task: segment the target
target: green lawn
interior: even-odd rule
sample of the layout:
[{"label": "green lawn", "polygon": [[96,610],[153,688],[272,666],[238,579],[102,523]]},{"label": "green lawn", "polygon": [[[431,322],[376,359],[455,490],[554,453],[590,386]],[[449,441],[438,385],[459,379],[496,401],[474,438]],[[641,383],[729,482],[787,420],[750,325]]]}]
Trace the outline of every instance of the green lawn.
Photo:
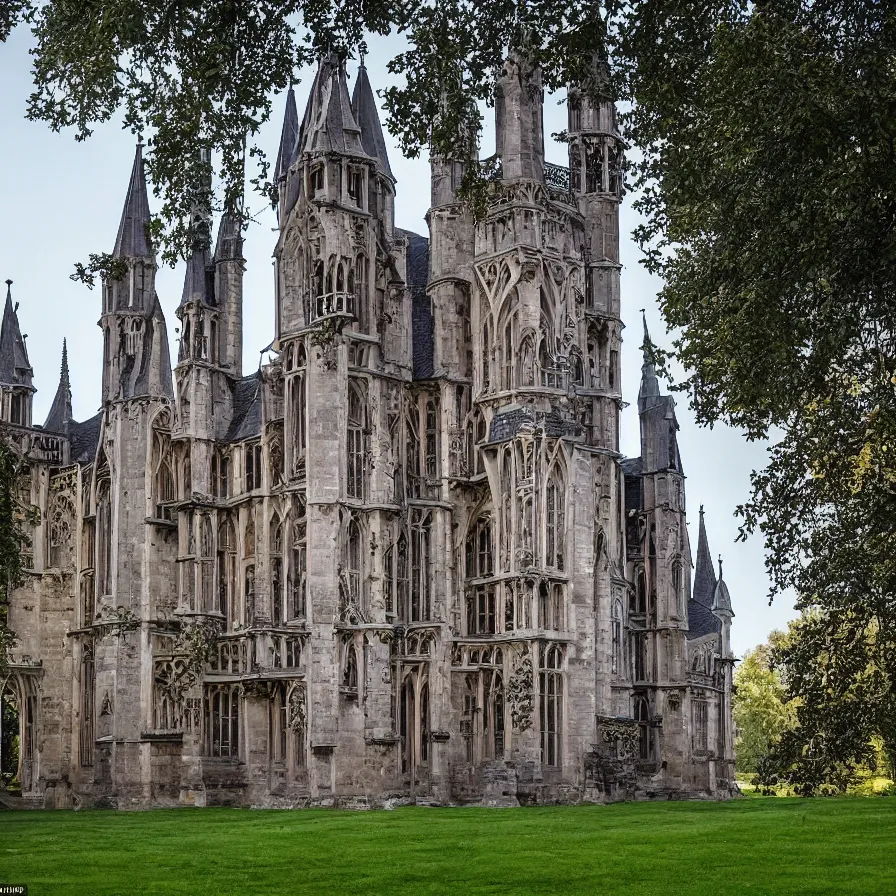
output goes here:
[{"label": "green lawn", "polygon": [[406,808],[390,812],[199,810],[186,809],[136,813],[92,812],[0,812],[0,884],[28,884],[30,896],[47,894],[195,896],[261,894],[454,894],[643,894],[651,896],[743,894],[896,894],[896,798],[799,799],[755,798],[728,803],[674,803],[503,810]]}]

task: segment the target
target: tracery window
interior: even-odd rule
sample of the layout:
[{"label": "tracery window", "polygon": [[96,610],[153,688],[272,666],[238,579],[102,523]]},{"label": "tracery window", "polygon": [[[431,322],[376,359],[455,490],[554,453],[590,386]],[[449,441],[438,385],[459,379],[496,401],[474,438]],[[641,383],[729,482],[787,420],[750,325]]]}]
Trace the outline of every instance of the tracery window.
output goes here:
[{"label": "tracery window", "polygon": [[[306,387],[304,369],[289,379],[289,405],[290,409],[288,424],[292,429],[292,445],[291,478],[301,478],[306,474]],[[299,365],[304,368],[305,355],[304,346],[299,345]]]},{"label": "tracery window", "polygon": [[155,497],[155,506],[154,511],[157,519],[167,519],[165,506],[170,504],[176,500],[175,480],[172,465],[170,436],[165,425],[171,420],[167,412],[162,412],[157,417],[153,427],[152,458],[153,493]]},{"label": "tracery window", "polygon": [[399,733],[402,738],[402,772],[411,775],[417,766],[429,764],[429,712],[430,714],[428,680],[422,671],[410,671],[405,677],[401,684],[399,696]]},{"label": "tracery window", "polygon": [[362,581],[363,559],[361,526],[356,518],[352,516],[349,521],[346,531],[344,557],[346,594],[345,595],[345,605],[352,604],[357,607],[362,607]]},{"label": "tracery window", "polygon": [[217,758],[237,758],[240,752],[240,706],[239,687],[235,685],[218,685],[208,687],[206,692],[205,709],[206,755]]},{"label": "tracery window", "polygon": [[643,697],[636,697],[634,703],[634,717],[638,726],[639,740],[639,758],[643,761],[648,761],[653,758],[653,754],[652,731],[650,723],[650,714],[649,705],[647,699]]},{"label": "tracery window", "polygon": [[428,480],[435,480],[438,476],[438,414],[435,400],[429,399],[426,403],[425,455],[425,475]]},{"label": "tracery window", "polygon": [[96,544],[96,571],[98,595],[102,596],[111,593],[111,544],[112,540],[111,523],[111,511],[110,480],[104,478],[97,483]]},{"label": "tracery window", "polygon": [[418,406],[414,398],[409,398],[406,405],[407,434],[406,453],[407,483],[408,497],[419,498],[423,494],[422,471],[420,452],[420,414]]},{"label": "tracery window", "polygon": [[347,497],[357,499],[364,499],[366,490],[365,449],[366,403],[360,384],[350,381],[348,388],[347,455]]},{"label": "tracery window", "polygon": [[562,657],[560,648],[555,645],[540,645],[539,698],[539,712],[541,743],[541,762],[548,766],[561,766],[562,710],[563,691],[562,674]]},{"label": "tracery window", "polygon": [[492,531],[491,520],[489,516],[482,514],[477,518],[468,531],[465,546],[465,562],[467,578],[479,578],[492,576],[494,572]]},{"label": "tracery window", "polygon": [[611,623],[611,636],[612,648],[611,667],[613,675],[620,675],[624,669],[623,607],[621,600],[617,599],[613,601]]},{"label": "tracery window", "polygon": [[199,550],[201,611],[206,612],[210,611],[215,607],[214,592],[214,582],[215,560],[211,521],[208,515],[203,514],[200,518],[200,552]]},{"label": "tracery window", "polygon": [[52,568],[68,568],[72,562],[74,525],[75,521],[75,509],[73,501],[67,493],[60,491],[54,491],[50,506],[49,519],[49,548],[48,565]]},{"label": "tracery window", "polygon": [[466,606],[467,635],[497,634],[498,617],[497,612],[496,589],[494,585],[481,585],[468,588],[465,598]]},{"label": "tracery window", "polygon": [[704,752],[708,750],[708,704],[706,700],[697,699],[692,702],[693,726],[693,736],[694,750]]},{"label": "tracery window", "polygon": [[632,649],[633,677],[635,682],[645,682],[647,679],[647,633],[643,631],[637,631],[632,633]]},{"label": "tracery window", "polygon": [[263,479],[262,447],[259,441],[247,445],[245,449],[245,462],[246,490],[251,492],[262,487]]},{"label": "tracery window", "polygon": [[306,506],[304,500],[297,498],[294,504],[294,515],[292,523],[292,554],[290,568],[290,594],[289,619],[294,620],[305,618],[306,614],[307,547],[307,529]]},{"label": "tracery window", "polygon": [[218,592],[217,609],[224,617],[228,624],[235,620],[234,615],[236,594],[237,544],[235,529],[231,521],[226,519],[218,526],[217,565]]},{"label": "tracery window", "polygon": [[671,569],[671,580],[673,599],[673,612],[684,615],[685,611],[685,603],[683,599],[683,591],[682,587],[683,571],[681,560],[676,559],[673,563]]},{"label": "tracery window", "polygon": [[212,454],[211,463],[211,472],[212,488],[216,497],[225,498],[230,497],[230,457],[226,452],[220,451],[216,451]]},{"label": "tracery window", "polygon": [[284,619],[284,591],[283,568],[283,527],[279,517],[275,515],[272,520],[270,530],[270,554],[272,618],[273,625],[280,625]]},{"label": "tracery window", "polygon": [[546,566],[563,571],[565,567],[565,490],[562,472],[555,466],[547,482],[545,495],[546,509]]}]

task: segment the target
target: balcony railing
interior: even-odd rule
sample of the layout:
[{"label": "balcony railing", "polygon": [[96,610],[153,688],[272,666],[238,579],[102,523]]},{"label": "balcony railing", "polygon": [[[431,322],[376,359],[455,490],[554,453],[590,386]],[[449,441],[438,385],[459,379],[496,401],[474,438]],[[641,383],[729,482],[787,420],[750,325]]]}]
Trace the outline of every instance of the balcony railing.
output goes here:
[{"label": "balcony railing", "polygon": [[[550,163],[544,163],[543,167],[545,184],[550,198],[570,204],[575,204],[572,189],[570,168]],[[500,159],[492,159],[481,163],[481,172],[484,179],[489,182],[500,182],[503,177],[503,167]]]},{"label": "balcony railing", "polygon": [[355,313],[357,297],[352,293],[346,292],[330,292],[311,298],[311,322],[330,317],[343,316],[354,317]]}]

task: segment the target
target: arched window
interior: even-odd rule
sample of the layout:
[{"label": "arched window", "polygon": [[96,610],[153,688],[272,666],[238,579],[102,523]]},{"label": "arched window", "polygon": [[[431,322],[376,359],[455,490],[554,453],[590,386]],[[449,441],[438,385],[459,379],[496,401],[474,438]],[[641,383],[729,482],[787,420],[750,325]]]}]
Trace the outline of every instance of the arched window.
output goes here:
[{"label": "arched window", "polygon": [[613,600],[611,622],[611,633],[612,649],[611,666],[612,674],[617,675],[621,675],[625,667],[623,653],[624,649],[623,630],[623,608],[622,603],[619,599]]},{"label": "arched window", "polygon": [[540,645],[541,658],[539,678],[541,750],[541,761],[546,766],[561,766],[562,706],[563,695],[562,676],[562,657],[559,646],[554,645]]},{"label": "arched window", "polygon": [[176,500],[175,480],[172,465],[170,434],[164,426],[169,420],[167,413],[162,411],[156,419],[153,429],[152,465],[154,504],[154,512],[157,519],[167,519],[167,506]]},{"label": "arched window", "polygon": [[438,453],[438,432],[439,434],[437,407],[435,399],[429,399],[426,404],[425,452],[425,461],[424,465],[426,480],[436,480],[439,474]]},{"label": "arched window", "polygon": [[279,517],[275,515],[271,521],[270,532],[270,560],[271,582],[271,605],[272,621],[274,625],[280,625],[284,620],[284,591],[283,568],[283,528]]},{"label": "arched window", "polygon": [[111,575],[111,555],[112,547],[111,514],[110,480],[104,478],[97,483],[96,541],[96,571],[98,595],[103,596],[109,594],[112,588]]},{"label": "arched window", "polygon": [[217,610],[223,616],[228,627],[235,621],[234,613],[237,591],[236,587],[237,549],[236,531],[231,521],[225,519],[219,527],[217,553],[218,581],[218,593]]},{"label": "arched window", "polygon": [[305,373],[301,371],[289,379],[289,405],[290,411],[288,424],[292,429],[291,474],[292,478],[301,478],[305,475],[306,461],[306,419]]},{"label": "arched window", "polygon": [[408,568],[408,546],[406,534],[403,530],[399,535],[396,549],[397,553],[396,560],[396,592],[399,620],[408,622],[410,615],[410,582]]},{"label": "arched window", "polygon": [[672,612],[682,615],[685,613],[685,602],[683,599],[683,570],[681,561],[677,559],[672,562],[671,573],[672,599]]},{"label": "arched window", "polygon": [[562,472],[555,466],[548,479],[545,496],[546,510],[546,565],[550,568],[555,568],[562,571],[565,567],[565,490]]},{"label": "arched window", "polygon": [[240,690],[238,685],[209,686],[206,693],[205,710],[206,754],[209,756],[222,758],[239,756],[240,748],[239,728]]},{"label": "arched window", "polygon": [[409,497],[418,498],[423,495],[423,466],[421,462],[421,434],[420,412],[415,396],[410,396],[406,403],[407,438],[406,451],[407,485]]},{"label": "arched window", "polygon": [[211,471],[212,487],[214,494],[218,497],[226,498],[230,496],[230,456],[226,453],[221,451],[217,451],[212,455],[211,464]]},{"label": "arched window", "polygon": [[478,578],[492,576],[494,569],[491,519],[486,515],[482,513],[471,525],[468,531],[465,554],[467,578]]},{"label": "arched window", "polygon": [[488,392],[490,388],[490,354],[491,348],[489,336],[489,328],[488,321],[484,323],[482,333],[482,357],[481,361],[482,375],[482,392]]},{"label": "arched window", "polygon": [[485,677],[483,689],[484,693],[482,727],[483,754],[485,758],[504,759],[505,727],[505,709],[503,680],[500,672],[489,670],[484,673]]},{"label": "arched window", "polygon": [[365,495],[365,436],[364,432],[366,420],[365,401],[361,388],[357,383],[350,381],[348,388],[347,456],[346,460],[347,470],[347,497],[357,499],[363,499]]},{"label": "arched window", "polygon": [[215,607],[214,588],[215,560],[212,526],[209,515],[202,514],[199,522],[200,530],[200,542],[199,549],[201,612],[209,612]]},{"label": "arched window", "polygon": [[650,714],[648,701],[642,697],[635,697],[634,716],[638,726],[639,738],[639,758],[643,761],[650,761],[653,757],[653,753],[652,732],[650,722]]},{"label": "arched window", "polygon": [[75,508],[72,499],[65,491],[53,491],[49,511],[48,542],[48,563],[49,567],[58,569],[67,568],[72,564],[74,544]]},{"label": "arched window", "polygon": [[431,588],[430,547],[431,537],[431,514],[412,510],[411,525],[411,568],[414,576],[411,591],[410,611],[407,621],[412,622],[426,621],[430,616]]},{"label": "arched window", "polygon": [[635,603],[634,612],[638,614],[645,614],[647,611],[647,589],[645,572],[643,568],[638,568],[636,572]]},{"label": "arched window", "polygon": [[292,549],[290,567],[289,600],[288,619],[293,620],[304,619],[307,613],[306,598],[307,558],[307,528],[306,505],[303,499],[299,498],[294,501],[293,507],[292,532]]},{"label": "arched window", "polygon": [[351,517],[346,532],[345,562],[346,582],[348,590],[347,601],[357,607],[362,607],[362,541],[361,528],[357,518]]}]

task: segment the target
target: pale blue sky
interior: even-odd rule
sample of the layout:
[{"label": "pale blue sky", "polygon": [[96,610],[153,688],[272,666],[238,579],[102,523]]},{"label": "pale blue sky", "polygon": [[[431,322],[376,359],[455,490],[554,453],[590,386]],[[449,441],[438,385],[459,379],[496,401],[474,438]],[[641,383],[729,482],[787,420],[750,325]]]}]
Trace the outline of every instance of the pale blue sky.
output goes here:
[{"label": "pale blue sky", "polygon": [[[20,27],[0,49],[0,280],[10,279],[35,376],[34,420],[44,421],[57,386],[63,336],[68,339],[75,417],[82,420],[96,413],[100,399],[102,341],[97,325],[101,295],[69,280],[75,261],[86,261],[90,252],[112,251],[134,152],[134,137],[114,123],[98,127],[88,142],[76,143],[72,133],[53,134],[45,124],[28,122],[24,116],[31,85],[28,31]],[[760,642],[794,615],[790,600],[779,598],[769,608],[761,538],[755,536],[746,543],[735,543],[738,525],[733,510],[748,498],[750,470],[765,465],[765,446],[747,443],[737,431],[723,426],[710,430],[697,427],[689,409],[679,397],[680,446],[686,478],[691,544],[696,555],[698,508],[704,503],[712,556],[721,554],[735,612],[732,640],[738,654]],[[636,401],[640,372],[640,308],[646,308],[651,335],[658,344],[669,345],[655,301],[659,283],[644,272],[630,234],[637,221],[628,198],[622,209],[623,318],[628,325],[623,350],[623,391],[631,406],[623,413],[622,448],[627,455],[639,455]],[[274,329],[272,255],[276,217],[267,209],[246,235],[244,372],[257,368],[260,350],[270,343]],[[397,180],[396,225],[427,235],[425,217],[429,199],[429,169],[426,159],[405,160],[387,133],[391,165]],[[182,289],[183,267],[159,269],[156,286],[167,320],[174,358],[177,321],[174,314]],[[373,40],[366,62],[374,91],[390,84],[385,64],[397,45],[391,40]],[[277,149],[284,97],[276,98],[273,118],[262,131],[259,139],[273,162]],[[545,107],[545,134],[565,129],[565,108],[549,97]],[[480,152],[483,157],[495,151],[489,109]],[[547,160],[566,165],[565,147],[548,140]],[[301,113],[311,80],[306,74],[296,91]]]}]

